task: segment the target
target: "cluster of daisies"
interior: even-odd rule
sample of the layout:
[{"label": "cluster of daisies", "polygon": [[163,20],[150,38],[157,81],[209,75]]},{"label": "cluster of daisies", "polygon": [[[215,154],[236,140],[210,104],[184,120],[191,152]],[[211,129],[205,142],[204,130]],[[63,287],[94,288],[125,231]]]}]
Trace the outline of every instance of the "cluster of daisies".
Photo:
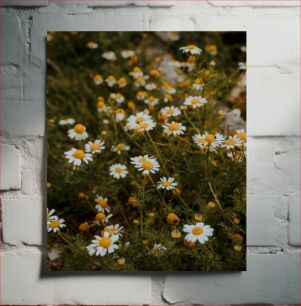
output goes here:
[{"label": "cluster of daisies", "polygon": [[61,230],[59,229],[66,227],[64,219],[59,219],[59,217],[53,213],[55,213],[55,210],[53,209],[50,210],[50,212],[48,208],[47,210],[47,231],[50,232],[57,232]]}]

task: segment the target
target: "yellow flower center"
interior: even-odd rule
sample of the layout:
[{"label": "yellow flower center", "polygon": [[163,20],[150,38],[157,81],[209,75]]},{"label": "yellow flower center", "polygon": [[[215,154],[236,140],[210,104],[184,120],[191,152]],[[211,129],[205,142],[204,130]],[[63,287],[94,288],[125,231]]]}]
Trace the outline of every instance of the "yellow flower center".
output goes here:
[{"label": "yellow flower center", "polygon": [[95,75],[94,78],[94,80],[98,81],[102,79],[103,78],[99,75]]},{"label": "yellow flower center", "polygon": [[199,103],[200,102],[198,98],[193,98],[191,101],[192,104],[195,105]]},{"label": "yellow flower center", "polygon": [[176,230],[175,230],[171,232],[171,237],[175,239],[179,239],[181,236],[181,232],[180,232]]},{"label": "yellow flower center", "polygon": [[206,137],[203,137],[199,139],[198,142],[201,143],[201,144],[206,142],[207,141]]},{"label": "yellow flower center", "polygon": [[96,143],[92,143],[90,146],[91,151],[95,151],[98,150],[100,145]]},{"label": "yellow flower center", "polygon": [[149,102],[154,102],[155,98],[152,96],[151,96],[148,98]]},{"label": "yellow flower center", "polygon": [[133,72],[141,72],[141,69],[138,67],[134,67],[133,70]]},{"label": "yellow flower center", "polygon": [[211,134],[208,134],[206,137],[207,141],[210,143],[214,142],[215,140],[215,136]]},{"label": "yellow flower center", "polygon": [[122,171],[122,168],[118,167],[115,169],[115,172],[119,174],[122,173],[123,169]]},{"label": "yellow flower center", "polygon": [[107,200],[105,199],[102,199],[98,200],[99,205],[102,207],[106,207],[107,205]]},{"label": "yellow flower center", "polygon": [[97,108],[101,109],[105,107],[105,105],[104,101],[100,100],[99,100],[97,104]]},{"label": "yellow flower center", "polygon": [[112,242],[112,240],[108,237],[104,237],[100,239],[99,242],[99,246],[100,246],[104,248],[109,248],[111,246]]},{"label": "yellow flower center", "polygon": [[140,124],[138,128],[139,129],[145,129],[149,127],[149,124],[146,122],[144,122]]},{"label": "yellow flower center", "polygon": [[196,45],[192,44],[191,44],[186,47],[190,50],[192,50],[196,48]]},{"label": "yellow flower center", "polygon": [[121,143],[117,145],[116,145],[115,149],[118,151],[123,151],[125,149],[125,145]]},{"label": "yellow flower center", "polygon": [[59,220],[55,220],[51,222],[50,225],[51,228],[56,228],[60,226],[60,221]]},{"label": "yellow flower center", "polygon": [[199,78],[198,77],[195,81],[195,84],[203,84],[203,80]]},{"label": "yellow flower center", "polygon": [[167,187],[171,186],[171,182],[167,181],[165,181],[161,184],[165,187]]},{"label": "yellow flower center", "polygon": [[172,109],[168,109],[167,112],[167,114],[172,115],[174,114],[174,110]]},{"label": "yellow flower center", "polygon": [[105,226],[104,231],[110,234],[111,235],[113,235],[115,232],[115,228],[114,227],[110,228],[106,227]]},{"label": "yellow flower center", "polygon": [[117,109],[116,112],[117,115],[124,115],[124,110],[122,109]]},{"label": "yellow flower center", "polygon": [[75,132],[81,134],[85,131],[85,126],[81,124],[76,124],[73,129],[74,129]]},{"label": "yellow flower center", "polygon": [[187,62],[192,63],[196,62],[196,57],[192,55],[188,57]]},{"label": "yellow flower center", "polygon": [[106,217],[105,214],[100,212],[99,214],[98,212],[95,218],[97,221],[101,221],[105,220]]},{"label": "yellow flower center", "polygon": [[136,118],[135,122],[138,124],[142,123],[142,122],[146,120],[142,117],[137,117],[139,118]]},{"label": "yellow flower center", "polygon": [[111,75],[106,79],[110,81],[115,81],[115,77]]},{"label": "yellow flower center", "polygon": [[197,235],[201,235],[203,232],[203,228],[199,227],[194,227],[192,231],[193,234],[199,236]]},{"label": "yellow flower center", "polygon": [[122,77],[119,79],[119,83],[123,84],[126,83],[126,79]]},{"label": "yellow flower center", "polygon": [[151,170],[153,168],[153,164],[149,161],[147,160],[143,160],[142,163],[142,167],[147,170]]},{"label": "yellow flower center", "polygon": [[74,156],[77,160],[78,159],[82,160],[85,156],[85,154],[83,150],[76,150],[73,154],[73,158]]},{"label": "yellow flower center", "polygon": [[180,129],[180,125],[178,123],[174,122],[173,122],[169,125],[168,129],[171,131],[178,131]]},{"label": "yellow flower center", "polygon": [[227,141],[226,139],[226,144],[229,145],[235,145],[236,144],[236,140],[232,139],[228,139]]},{"label": "yellow flower center", "polygon": [[238,138],[244,141],[246,141],[246,133],[244,132],[239,133],[237,134]]}]

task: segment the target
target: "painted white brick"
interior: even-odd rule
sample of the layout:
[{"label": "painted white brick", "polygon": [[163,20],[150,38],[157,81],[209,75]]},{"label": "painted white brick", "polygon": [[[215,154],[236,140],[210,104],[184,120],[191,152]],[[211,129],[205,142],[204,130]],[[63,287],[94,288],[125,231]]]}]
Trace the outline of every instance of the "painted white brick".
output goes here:
[{"label": "painted white brick", "polygon": [[22,42],[21,27],[20,20],[18,16],[13,14],[6,13],[1,15],[1,20],[3,32],[3,37],[1,46],[2,50],[1,65],[19,64],[22,63],[22,59],[24,58],[24,54],[25,48],[23,40]]},{"label": "painted white brick", "polygon": [[21,157],[20,152],[15,146],[7,144],[0,144],[0,162],[1,166],[0,168],[1,180],[0,191],[11,190],[16,190],[21,188]]},{"label": "painted white brick", "polygon": [[[104,304],[146,304],[150,303],[150,288],[151,290],[150,276],[146,275],[112,274],[103,273],[75,274],[65,274],[57,272],[48,273],[41,276],[41,266],[42,254],[37,251],[35,252],[19,252],[17,253],[9,252],[1,254],[2,276],[2,298],[1,303],[6,304]],[[50,275],[58,277],[49,277]]]},{"label": "painted white brick", "polygon": [[298,0],[294,1],[250,1],[246,0],[242,1],[238,0],[234,1],[220,1],[208,0],[207,2],[211,5],[215,7],[255,7],[259,8],[264,7],[287,7],[285,6],[292,7],[300,5]]},{"label": "painted white brick", "polygon": [[248,67],[247,77],[248,81],[247,93],[248,127],[248,134],[257,136],[264,135],[300,135],[300,91],[299,76],[300,71],[299,66],[287,66],[284,68],[275,66],[271,67]]},{"label": "painted white brick", "polygon": [[118,7],[135,6],[147,6],[149,2],[150,1],[142,1],[144,0],[138,1],[133,1],[127,0],[121,1],[116,0],[108,1],[97,0],[94,0],[90,1],[86,1],[87,4],[88,2],[88,6],[95,7],[105,7],[109,8]]},{"label": "painted white brick", "polygon": [[236,273],[194,274],[196,273],[182,274],[173,274],[167,276],[165,283],[163,296],[168,302],[172,303],[221,304],[229,303],[233,304],[254,303],[297,303],[300,301],[299,288],[300,280],[299,276],[300,260],[300,253],[283,255],[281,254],[270,255],[266,254],[261,255],[255,254],[248,254],[248,267],[246,272]]},{"label": "painted white brick", "polygon": [[142,29],[142,15],[140,14],[118,13],[105,13],[103,17],[103,21],[106,27],[102,30],[104,31],[141,31]]},{"label": "painted white brick", "polygon": [[[4,243],[11,245],[19,246],[23,244],[22,243],[26,244],[43,245],[42,236],[45,231],[42,223],[44,219],[43,216],[44,211],[43,210],[43,204],[42,199],[2,199],[3,219],[3,239]],[[16,227],[16,221],[18,224]]]},{"label": "painted white brick", "polygon": [[173,6],[178,2],[174,1],[170,1],[156,0],[149,0],[149,6],[152,7],[163,7],[168,8]]},{"label": "painted white brick", "polygon": [[300,232],[301,231],[300,226],[300,213],[301,215],[300,208],[300,194],[296,194],[294,195],[290,195],[289,198],[290,202],[289,203],[289,243],[292,245],[296,246],[300,246],[301,245],[301,241]]},{"label": "painted white brick", "polygon": [[257,138],[249,137],[248,142],[247,182],[248,190],[248,195],[268,195],[281,196],[288,195],[291,193],[295,193],[299,190],[300,178],[300,165],[299,150],[300,146],[299,141],[299,137],[261,137]]},{"label": "painted white brick", "polygon": [[46,6],[50,3],[49,2],[48,0],[4,0],[0,2],[0,6],[18,7],[37,7]]},{"label": "painted white brick", "polygon": [[150,17],[149,26],[149,30],[152,31],[189,31],[194,30],[194,24],[192,19],[191,19],[187,16],[179,16],[159,15],[153,15]]}]

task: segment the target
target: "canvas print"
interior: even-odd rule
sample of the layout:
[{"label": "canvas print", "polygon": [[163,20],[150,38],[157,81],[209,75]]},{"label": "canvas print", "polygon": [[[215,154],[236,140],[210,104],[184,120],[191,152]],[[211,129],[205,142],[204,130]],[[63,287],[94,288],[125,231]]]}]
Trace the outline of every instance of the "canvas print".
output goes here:
[{"label": "canvas print", "polygon": [[47,270],[52,271],[244,271],[246,267],[246,32],[48,32],[47,37],[47,222],[48,251]]}]

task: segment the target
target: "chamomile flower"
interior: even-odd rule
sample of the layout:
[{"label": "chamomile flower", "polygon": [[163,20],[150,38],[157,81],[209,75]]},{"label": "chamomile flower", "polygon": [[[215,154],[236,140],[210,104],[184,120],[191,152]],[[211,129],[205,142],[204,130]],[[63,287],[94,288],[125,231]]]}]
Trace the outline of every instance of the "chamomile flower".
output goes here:
[{"label": "chamomile flower", "polygon": [[211,45],[207,45],[206,48],[207,52],[211,55],[213,56],[217,55],[218,51],[218,49],[216,45],[214,44],[209,44]]},{"label": "chamomile flower", "polygon": [[142,86],[145,86],[146,82],[147,79],[148,81],[149,77],[150,76],[145,75],[140,77],[135,78],[134,84],[136,88],[138,88]]},{"label": "chamomile flower", "polygon": [[67,226],[63,223],[66,221],[63,219],[58,219],[58,217],[56,216],[51,219],[52,220],[47,221],[47,231],[50,232],[57,232],[61,229]]},{"label": "chamomile flower", "polygon": [[207,100],[201,96],[189,96],[185,99],[184,104],[184,105],[189,106],[194,109],[199,108],[197,107],[201,107],[208,102],[207,101]]},{"label": "chamomile flower", "polygon": [[139,156],[131,158],[131,162],[138,171],[142,172],[143,175],[149,175],[150,173],[154,174],[154,173],[159,171],[160,166],[156,159],[154,157],[146,155],[142,156]]},{"label": "chamomile flower", "polygon": [[83,140],[87,138],[88,138],[88,133],[86,131],[86,127],[83,125],[79,123],[78,123],[71,129],[69,129],[67,133],[70,139],[79,140]]},{"label": "chamomile flower", "polygon": [[71,163],[76,166],[80,166],[82,163],[83,162],[87,164],[90,162],[88,161],[92,161],[92,154],[88,153],[86,153],[82,150],[80,149],[72,148],[72,149],[64,153],[66,158],[67,158],[69,163]]},{"label": "chamomile flower", "polygon": [[199,78],[195,79],[193,84],[192,85],[193,89],[198,90],[202,90],[204,86],[204,82],[202,78]]},{"label": "chamomile flower", "polygon": [[120,224],[114,224],[116,225],[111,225],[107,226],[104,228],[104,232],[108,232],[110,236],[115,235],[117,235],[119,237],[121,236],[124,229],[124,227],[119,225]]},{"label": "chamomile flower", "polygon": [[115,101],[120,104],[124,102],[125,100],[124,96],[120,93],[111,93],[110,95],[110,99],[114,100]]},{"label": "chamomile flower", "polygon": [[47,209],[47,221],[49,221],[53,220],[57,218],[58,217],[54,215],[55,211],[55,209],[51,209],[50,212],[48,208]]},{"label": "chamomile flower", "polygon": [[246,70],[247,68],[246,63],[242,62],[239,62],[238,65],[240,70]]},{"label": "chamomile flower", "polygon": [[225,140],[225,144],[222,146],[227,148],[225,149],[236,149],[234,148],[242,146],[243,142],[239,139],[237,135],[233,135],[235,136],[230,136]]},{"label": "chamomile flower", "polygon": [[126,151],[129,151],[130,150],[130,146],[127,145],[123,143],[120,143],[115,146],[112,146],[111,150],[114,152],[116,152],[119,156],[122,152]]},{"label": "chamomile flower", "polygon": [[201,222],[197,222],[196,224],[191,225],[185,224],[183,230],[186,234],[185,239],[187,241],[193,242],[194,243],[198,241],[198,242],[202,244],[209,240],[209,237],[213,235],[213,230],[209,225],[205,225],[205,224]]},{"label": "chamomile flower", "polygon": [[93,41],[89,41],[87,44],[87,47],[90,49],[97,49],[98,48],[98,44],[97,43]]},{"label": "chamomile flower", "polygon": [[170,85],[166,86],[165,85],[165,89],[164,87],[166,93],[171,95],[176,93],[176,89]]},{"label": "chamomile flower", "polygon": [[154,69],[150,70],[149,74],[151,77],[158,78],[161,74],[159,70],[157,69]]},{"label": "chamomile flower", "polygon": [[125,77],[120,77],[118,81],[118,84],[120,88],[124,88],[127,84],[127,81]]},{"label": "chamomile flower", "polygon": [[103,83],[103,79],[101,75],[97,74],[93,77],[93,82],[94,80],[95,85],[99,85]]},{"label": "chamomile flower", "polygon": [[146,90],[151,91],[157,88],[157,85],[153,83],[149,83],[145,85],[145,89],[148,89]]},{"label": "chamomile flower", "polygon": [[157,189],[163,189],[170,190],[175,189],[178,184],[175,180],[175,178],[171,177],[168,178],[164,177],[162,178],[161,178],[159,182],[156,184],[158,184]]},{"label": "chamomile flower", "polygon": [[94,154],[99,153],[103,150],[105,149],[104,142],[99,139],[96,139],[94,142],[90,141],[86,144],[85,145],[85,150],[86,152]]},{"label": "chamomile flower", "polygon": [[206,132],[203,134],[197,134],[192,137],[193,140],[195,144],[201,148],[209,147],[210,150],[214,150],[218,147],[222,146],[225,140],[223,135],[217,133],[214,135]]},{"label": "chamomile flower", "polygon": [[122,50],[121,53],[122,58],[126,59],[129,58],[130,58],[135,55],[135,51],[131,50]]},{"label": "chamomile flower", "polygon": [[140,67],[137,66],[133,68],[133,69],[129,74],[134,78],[142,77],[143,75],[143,73]]},{"label": "chamomile flower", "polygon": [[113,87],[116,83],[117,82],[115,77],[112,75],[108,76],[105,80],[105,81],[109,87]]},{"label": "chamomile flower", "polygon": [[91,244],[86,247],[87,251],[90,256],[96,255],[97,256],[104,256],[107,254],[111,254],[115,252],[118,248],[118,244],[115,244],[118,240],[119,239],[118,235],[114,235],[110,236],[108,232],[104,232],[103,236],[99,237],[101,236],[96,235],[94,236],[94,240],[91,241]]},{"label": "chamomile flower", "polygon": [[180,50],[184,53],[188,53],[194,55],[198,55],[202,53],[202,50],[199,48],[194,44],[190,44],[184,47],[181,47]]},{"label": "chamomile flower", "polygon": [[159,103],[159,99],[152,96],[150,96],[144,100],[144,104],[145,103],[149,106],[154,106],[158,104]]},{"label": "chamomile flower", "polygon": [[176,117],[181,114],[181,110],[177,107],[172,106],[169,106],[162,108],[160,111],[161,114],[167,117]]},{"label": "chamomile flower", "polygon": [[95,217],[95,220],[97,224],[103,224],[108,223],[109,220],[112,216],[112,214],[107,215],[106,216],[104,212],[98,212]]},{"label": "chamomile flower", "polygon": [[156,125],[156,124],[149,115],[143,112],[140,112],[135,115],[131,115],[128,119],[127,122],[127,126],[129,130],[144,131],[149,131],[153,129]]},{"label": "chamomile flower", "polygon": [[104,52],[102,55],[103,58],[110,61],[116,61],[117,58],[115,53],[112,51],[106,51],[108,52]]},{"label": "chamomile flower", "polygon": [[245,143],[247,139],[247,137],[246,133],[244,129],[240,129],[236,131],[236,134],[239,139],[243,142]]},{"label": "chamomile flower", "polygon": [[145,91],[138,91],[136,95],[136,97],[138,101],[142,101],[146,99],[148,95],[149,94]]},{"label": "chamomile flower", "polygon": [[107,106],[103,97],[101,96],[99,96],[97,102],[97,110],[99,113],[103,112],[107,112]]},{"label": "chamomile flower", "polygon": [[153,249],[152,247],[151,253],[155,256],[159,256],[167,250],[167,249],[163,244],[159,243],[158,244],[154,244]]},{"label": "chamomile flower", "polygon": [[119,122],[124,120],[125,116],[125,112],[122,108],[118,108],[115,112],[115,118],[116,122]]},{"label": "chamomile flower", "polygon": [[63,119],[58,122],[58,124],[62,126],[67,125],[73,125],[75,122],[76,121],[72,118],[66,118],[68,119]]},{"label": "chamomile flower", "polygon": [[124,178],[126,177],[128,173],[127,168],[125,165],[119,163],[115,163],[117,164],[112,165],[109,170],[109,174],[113,177],[117,179]]},{"label": "chamomile flower", "polygon": [[101,196],[97,195],[95,199],[95,202],[98,204],[94,207],[96,208],[98,212],[110,212],[110,206],[108,204],[108,198],[106,197]]},{"label": "chamomile flower", "polygon": [[184,132],[186,129],[186,127],[179,122],[172,121],[171,123],[165,123],[167,124],[163,125],[163,129],[164,133],[168,135],[172,135],[175,136],[184,134]]}]

